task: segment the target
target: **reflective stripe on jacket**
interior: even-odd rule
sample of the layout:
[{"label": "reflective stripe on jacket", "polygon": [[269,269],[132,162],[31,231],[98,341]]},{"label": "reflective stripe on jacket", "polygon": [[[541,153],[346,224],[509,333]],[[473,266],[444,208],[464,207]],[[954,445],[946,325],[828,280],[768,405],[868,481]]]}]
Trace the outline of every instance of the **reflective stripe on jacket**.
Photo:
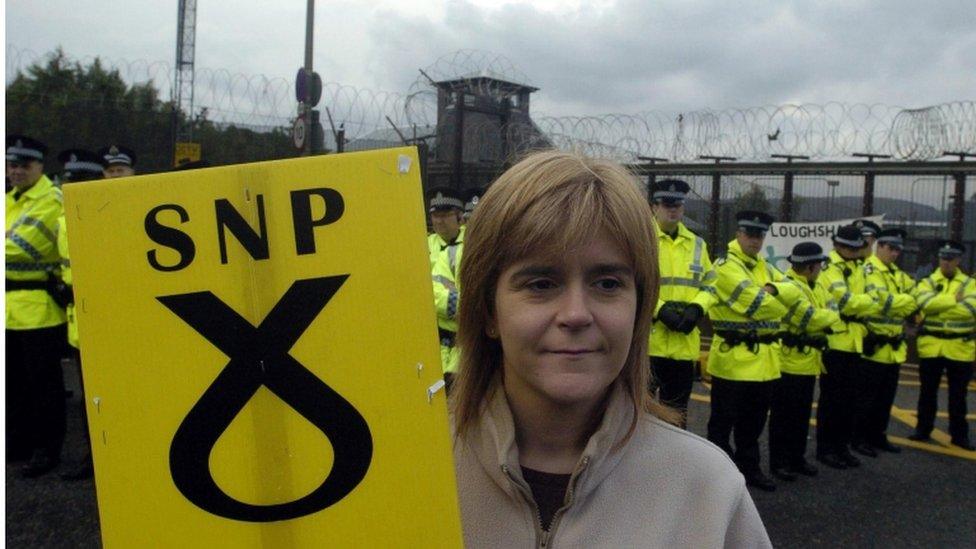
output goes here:
[{"label": "reflective stripe on jacket", "polygon": [[[871,297],[865,293],[865,278],[860,259],[845,260],[834,250],[829,253],[829,264],[818,278],[817,283],[828,295],[827,307],[843,316],[864,318],[881,310]],[[862,322],[849,322],[845,321],[845,329],[839,332],[828,336],[828,347],[833,350],[855,353],[861,353],[866,329]]]},{"label": "reflective stripe on jacket", "polygon": [[[6,194],[6,241],[5,245],[6,279],[18,281],[46,281],[49,275],[61,266],[57,248],[58,220],[63,211],[61,191],[43,174],[34,185],[23,193],[14,188]],[[34,329],[55,326],[65,322],[65,313],[44,289],[6,291],[6,328],[16,330]]]},{"label": "reflective stripe on jacket", "polygon": [[[976,280],[958,270],[950,280],[937,269],[933,274],[919,282],[916,293],[916,301],[924,317],[917,342],[919,358],[934,358],[941,357],[963,362],[971,362],[976,360],[976,340],[969,336],[976,336]],[[957,303],[955,296],[961,292],[965,298]],[[933,334],[944,334],[951,337],[939,337]]]},{"label": "reflective stripe on jacket", "polygon": [[[675,301],[698,304],[706,314],[716,300],[714,284],[716,277],[703,239],[693,233],[682,223],[678,224],[677,236],[673,239],[665,233],[654,223],[658,236],[658,249],[660,284],[658,300],[654,315],[666,301]],[[673,331],[658,321],[654,321],[649,339],[649,355],[679,360],[698,360],[700,353],[700,330],[696,327],[688,335]]]},{"label": "reflective stripe on jacket", "polygon": [[[865,290],[881,308],[877,313],[868,317],[866,324],[868,332],[887,337],[903,336],[905,318],[912,314],[917,308],[913,295],[914,283],[909,277],[903,275],[896,265],[885,265],[876,255],[872,255],[862,266],[865,276]],[[907,342],[896,347],[889,344],[877,346],[875,352],[866,358],[875,362],[887,364],[902,364],[907,358]]]},{"label": "reflective stripe on jacket", "polygon": [[[459,289],[457,285],[457,276],[463,252],[464,227],[462,229],[454,243],[440,246],[433,261],[432,276],[434,303],[437,315],[438,328],[443,332],[456,333],[458,328],[457,323],[457,315],[459,304]],[[445,338],[441,338],[442,371],[446,373],[456,372],[459,360],[459,351],[452,338],[448,342]]]},{"label": "reflective stripe on jacket", "polygon": [[[800,292],[801,296],[790,305],[784,321],[788,326],[789,332],[796,335],[825,337],[827,331],[843,330],[844,326],[837,312],[825,308],[828,296],[823,288],[811,283],[804,277],[798,274],[792,268],[786,272],[786,276]],[[822,368],[822,354],[820,350],[810,346],[800,347],[780,345],[780,364],[782,372],[798,375],[818,375]],[[780,291],[780,296],[784,295],[784,291]]]},{"label": "reflective stripe on jacket", "polygon": [[[60,277],[64,284],[71,286],[73,282],[68,245],[65,217],[63,212],[59,219],[58,224],[59,228],[57,242],[61,265],[60,266]],[[75,312],[75,305],[73,302],[68,304],[65,310],[68,324],[67,329],[67,335],[68,343],[75,348],[79,348],[78,330]]]},{"label": "reflective stripe on jacket", "polygon": [[[727,257],[715,262],[717,302],[710,308],[709,315],[715,331],[730,331],[754,333],[762,337],[780,332],[780,319],[787,313],[787,308],[763,288],[766,283],[784,282],[784,275],[760,257],[754,258],[745,255],[737,241],[731,241]],[[752,348],[743,344],[730,346],[717,333],[713,338],[710,349],[707,369],[712,375],[724,379],[744,381],[766,381],[780,378],[778,344],[760,344]]]}]

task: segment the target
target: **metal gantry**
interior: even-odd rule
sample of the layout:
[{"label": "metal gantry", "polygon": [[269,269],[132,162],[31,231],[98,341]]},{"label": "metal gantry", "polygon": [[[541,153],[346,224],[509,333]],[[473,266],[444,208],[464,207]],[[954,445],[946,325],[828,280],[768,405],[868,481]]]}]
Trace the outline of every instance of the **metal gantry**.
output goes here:
[{"label": "metal gantry", "polygon": [[194,81],[195,35],[197,4],[196,0],[178,0],[178,18],[175,75],[174,104],[174,142],[192,142],[193,123]]}]

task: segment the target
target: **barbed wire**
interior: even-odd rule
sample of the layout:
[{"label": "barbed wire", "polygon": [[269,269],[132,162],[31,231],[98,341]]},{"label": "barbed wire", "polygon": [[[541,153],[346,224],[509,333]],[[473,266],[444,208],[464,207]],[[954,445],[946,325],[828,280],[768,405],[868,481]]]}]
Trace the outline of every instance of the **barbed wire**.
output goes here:
[{"label": "barbed wire", "polygon": [[[694,161],[704,155],[732,156],[744,160],[768,160],[772,154],[804,155],[816,159],[848,158],[852,153],[886,154],[905,161],[938,158],[945,151],[976,151],[976,101],[966,100],[913,109],[879,104],[848,104],[842,103],[779,105],[715,110],[705,109],[679,113],[656,111],[595,116],[534,116],[531,124],[482,122],[465,129],[466,147],[476,147],[475,156],[486,159],[502,158],[498,140],[504,135],[509,153],[551,145],[632,163],[642,157],[661,157],[676,161]],[[324,83],[320,109],[328,108],[336,125],[343,125],[347,139],[373,143],[400,142],[389,135],[390,123],[399,128],[421,127],[440,132],[435,82],[451,82],[469,92],[499,99],[511,93],[511,84],[528,86],[528,77],[503,55],[477,50],[460,50],[444,56],[418,72],[418,77],[405,93],[366,89],[334,82]],[[195,75],[195,103],[213,122],[264,128],[287,127],[297,115],[292,83],[285,78],[233,73],[223,69],[197,68]],[[99,57],[103,67],[117,72],[127,84],[152,84],[165,102],[173,97],[174,71],[168,62]],[[54,53],[40,54],[8,44],[6,52],[7,83],[31,65],[44,64]],[[87,66],[95,57],[69,58],[65,60]]]}]

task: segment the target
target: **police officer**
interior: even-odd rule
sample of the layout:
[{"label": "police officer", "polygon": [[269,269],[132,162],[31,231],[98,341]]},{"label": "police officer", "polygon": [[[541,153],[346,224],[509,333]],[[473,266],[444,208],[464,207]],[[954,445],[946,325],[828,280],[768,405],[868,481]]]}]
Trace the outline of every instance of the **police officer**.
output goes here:
[{"label": "police officer", "polygon": [[[816,380],[822,369],[821,354],[827,343],[826,335],[843,327],[838,313],[827,308],[828,293],[816,284],[827,258],[821,246],[814,242],[801,242],[794,247],[788,259],[792,267],[784,274],[794,287],[791,291],[798,291],[800,296],[791,302],[800,304],[790,308],[784,320],[789,330],[783,334],[779,351],[781,378],[775,382],[771,406],[769,430],[769,445],[770,467],[773,477],[792,482],[798,475],[815,476],[819,471],[805,459],[806,444]],[[785,287],[777,297],[786,298],[788,292]]]},{"label": "police officer", "polygon": [[862,259],[866,259],[874,254],[875,244],[882,229],[877,223],[869,219],[859,219],[852,224],[859,229],[866,243],[866,246],[863,250],[863,255]]},{"label": "police officer", "polygon": [[939,269],[918,284],[916,299],[924,317],[918,339],[920,388],[917,414],[918,422],[914,434],[908,438],[918,441],[929,441],[937,409],[937,394],[943,370],[945,370],[948,382],[949,421],[952,444],[967,450],[976,450],[969,435],[966,398],[968,385],[973,373],[973,363],[976,358],[976,281],[958,268],[966,248],[959,241],[948,240],[940,242],[938,251]]},{"label": "police officer", "polygon": [[[706,368],[712,377],[711,400],[711,413],[708,423],[708,439],[726,451],[733,459],[749,485],[768,491],[776,490],[775,483],[761,471],[758,439],[763,430],[769,409],[774,380],[780,377],[778,353],[772,344],[779,342],[780,321],[789,310],[776,297],[779,284],[788,284],[782,273],[766,262],[760,254],[764,238],[774,219],[765,212],[743,211],[736,214],[737,226],[736,239],[729,243],[727,256],[715,261],[717,302],[710,308],[709,313],[714,332]],[[734,450],[729,440],[730,434],[734,437]]]},{"label": "police officer", "polygon": [[463,242],[464,227],[462,223],[463,219],[464,202],[456,190],[446,187],[435,187],[429,191],[428,196],[429,215],[433,231],[428,237],[428,245],[430,256],[431,267],[433,267],[436,258],[446,247],[459,240]]},{"label": "police officer", "polygon": [[462,224],[466,224],[474,212],[478,204],[486,189],[473,189],[468,194],[464,205],[464,209],[462,217]]},{"label": "police officer", "polygon": [[43,173],[43,163],[47,148],[44,144],[27,136],[9,135],[6,144],[7,175],[13,187],[6,194],[6,311],[7,457],[11,462],[30,458],[20,474],[29,478],[43,475],[59,464],[65,432],[65,405],[63,376],[60,362],[66,336],[65,313],[52,296],[53,274],[60,264],[57,248],[58,219],[63,211],[61,191]]},{"label": "police officer", "polygon": [[[90,441],[84,395],[84,386],[79,348],[79,342],[72,286],[73,282],[68,245],[67,225],[63,213],[59,221],[58,242],[58,249],[61,260],[60,278],[62,283],[58,286],[59,302],[65,306],[67,319],[67,341],[70,346],[72,355],[77,368],[82,395],[81,404],[82,426],[86,444],[85,453],[78,461],[67,466],[58,476],[64,480],[82,480],[92,477],[93,467],[90,450]],[[62,185],[75,184],[84,181],[103,179],[106,167],[105,156],[82,149],[70,149],[59,153],[58,160],[63,164]]]},{"label": "police officer", "polygon": [[464,228],[461,224],[464,204],[459,195],[451,188],[435,188],[429,192],[429,211],[434,233],[428,238],[434,295],[434,302],[437,314],[438,328],[441,347],[441,367],[449,391],[459,363],[459,351],[456,346],[457,316],[459,301],[459,291],[457,287],[457,280],[463,249]]},{"label": "police officer", "polygon": [[833,468],[840,469],[859,466],[860,462],[850,451],[853,434],[857,375],[865,332],[864,319],[881,310],[873,298],[865,293],[866,284],[862,261],[866,243],[860,230],[855,225],[841,226],[832,238],[834,247],[829,256],[828,265],[817,280],[817,285],[828,294],[827,307],[839,313],[845,327],[827,336],[828,344],[822,358],[824,370],[820,378],[820,391],[817,412],[817,460]]},{"label": "police officer", "polygon": [[863,264],[866,285],[865,290],[881,308],[878,313],[867,318],[867,332],[863,345],[863,359],[859,372],[853,449],[863,455],[876,458],[878,450],[894,453],[900,452],[900,448],[890,443],[885,433],[890,419],[890,412],[897,390],[901,364],[907,359],[907,344],[904,333],[904,322],[915,311],[914,282],[897,267],[896,263],[908,234],[903,229],[885,229],[878,233],[875,252]]},{"label": "police officer", "polygon": [[686,425],[686,415],[693,382],[694,366],[700,355],[700,335],[697,323],[715,301],[715,274],[703,239],[693,233],[682,223],[685,197],[690,186],[682,180],[667,179],[655,182],[650,190],[653,214],[656,222],[658,241],[660,287],[654,322],[649,341],[649,351],[653,380],[657,382],[660,400],[682,412],[682,426]]},{"label": "police officer", "polygon": [[131,176],[135,174],[136,154],[133,150],[127,147],[113,144],[107,147],[100,149],[97,154],[104,167],[104,176],[106,179]]}]

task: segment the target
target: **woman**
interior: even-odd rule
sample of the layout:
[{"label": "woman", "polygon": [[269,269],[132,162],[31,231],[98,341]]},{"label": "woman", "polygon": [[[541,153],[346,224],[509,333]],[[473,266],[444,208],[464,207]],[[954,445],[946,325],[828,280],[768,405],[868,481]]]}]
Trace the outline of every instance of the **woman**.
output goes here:
[{"label": "woman", "polygon": [[769,540],[741,476],[722,450],[668,423],[678,420],[676,413],[651,399],[648,388],[647,340],[657,291],[657,259],[651,213],[632,176],[619,165],[559,152],[533,154],[506,171],[484,196],[470,222],[460,280],[459,343],[463,357],[451,403],[455,427],[455,457],[465,541],[467,547],[558,547],[769,546]]}]

